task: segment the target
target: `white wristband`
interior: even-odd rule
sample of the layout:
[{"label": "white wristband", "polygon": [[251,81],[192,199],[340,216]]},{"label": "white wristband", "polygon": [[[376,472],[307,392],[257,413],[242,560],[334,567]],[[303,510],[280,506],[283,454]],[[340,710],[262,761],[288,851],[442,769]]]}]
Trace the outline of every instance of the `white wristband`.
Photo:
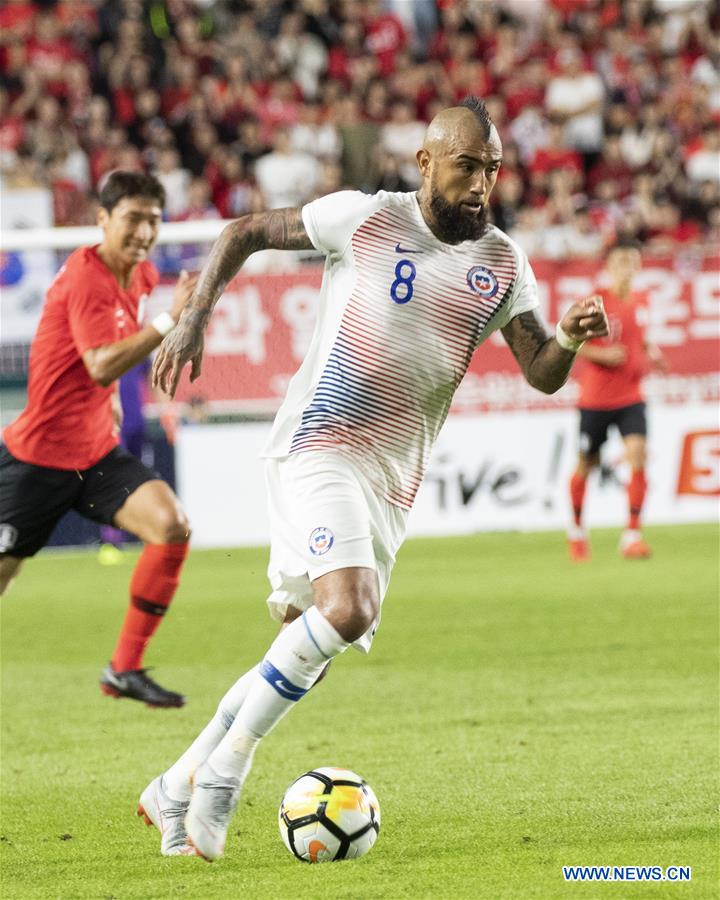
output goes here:
[{"label": "white wristband", "polygon": [[555,336],[557,343],[564,349],[576,353],[583,345],[585,341],[578,341],[569,336],[561,327],[559,323],[556,326],[556,332]]},{"label": "white wristband", "polygon": [[154,328],[164,337],[175,327],[176,323],[172,316],[167,312],[162,312],[153,319],[150,323],[153,328]]}]

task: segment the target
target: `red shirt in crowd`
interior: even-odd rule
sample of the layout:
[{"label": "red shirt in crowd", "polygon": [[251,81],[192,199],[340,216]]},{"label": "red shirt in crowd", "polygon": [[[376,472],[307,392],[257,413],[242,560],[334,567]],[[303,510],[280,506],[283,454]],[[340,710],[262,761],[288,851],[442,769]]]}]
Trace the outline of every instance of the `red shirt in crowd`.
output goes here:
[{"label": "red shirt in crowd", "polygon": [[641,402],[643,398],[641,381],[647,369],[645,326],[644,322],[647,314],[647,294],[634,292],[625,300],[608,290],[599,290],[609,322],[609,333],[607,337],[593,339],[589,344],[596,346],[622,345],[627,353],[626,361],[622,365],[614,367],[599,365],[581,357],[579,371],[580,397],[578,407],[585,409],[615,409]]},{"label": "red shirt in crowd", "polygon": [[24,40],[31,35],[34,21],[39,9],[33,2],[23,4],[3,4],[0,8],[0,29],[9,36],[12,31],[12,38]]},{"label": "red shirt in crowd", "polygon": [[570,148],[556,148],[545,147],[537,149],[530,163],[530,171],[534,173],[539,172],[544,174],[556,169],[571,169],[577,172],[582,172],[582,159],[577,151]]},{"label": "red shirt in crowd", "polygon": [[406,46],[407,38],[403,26],[398,18],[390,12],[383,12],[367,23],[365,44],[368,51],[378,59],[381,76],[392,75],[395,69],[396,54]]},{"label": "red shirt in crowd", "polygon": [[91,379],[81,357],[87,350],[118,341],[137,332],[142,314],[142,302],[158,282],[158,272],[150,262],[142,262],[134,270],[130,287],[124,290],[97,253],[97,247],[84,247],[72,253],[49,288],[40,322],[31,346],[27,407],[5,431],[3,438],[11,454],[24,462],[53,469],[84,470],[92,466],[117,445],[118,437],[113,424],[111,401],[114,386],[102,387]]}]

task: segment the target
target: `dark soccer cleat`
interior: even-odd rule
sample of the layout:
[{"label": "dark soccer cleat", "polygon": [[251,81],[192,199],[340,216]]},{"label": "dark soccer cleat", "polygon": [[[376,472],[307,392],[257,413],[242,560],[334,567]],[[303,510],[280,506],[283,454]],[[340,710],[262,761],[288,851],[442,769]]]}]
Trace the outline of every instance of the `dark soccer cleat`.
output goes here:
[{"label": "dark soccer cleat", "polygon": [[147,675],[148,669],[141,669],[116,672],[109,663],[104,670],[100,682],[101,691],[106,694],[118,698],[123,697],[140,701],[151,707],[173,708],[182,707],[187,700],[183,695],[164,689]]}]

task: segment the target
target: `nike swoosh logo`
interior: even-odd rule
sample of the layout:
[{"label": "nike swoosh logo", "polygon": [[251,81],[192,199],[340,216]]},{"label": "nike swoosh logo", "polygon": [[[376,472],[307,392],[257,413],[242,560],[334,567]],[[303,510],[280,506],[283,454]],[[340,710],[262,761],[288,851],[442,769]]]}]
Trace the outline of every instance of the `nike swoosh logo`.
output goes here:
[{"label": "nike swoosh logo", "polygon": [[287,684],[279,679],[274,681],[274,685],[288,693],[298,693],[299,689],[293,687]]},{"label": "nike swoosh logo", "polygon": [[395,252],[405,254],[409,253],[414,254],[422,253],[425,251],[414,249],[402,248],[400,244],[401,243],[397,243],[395,248]]}]

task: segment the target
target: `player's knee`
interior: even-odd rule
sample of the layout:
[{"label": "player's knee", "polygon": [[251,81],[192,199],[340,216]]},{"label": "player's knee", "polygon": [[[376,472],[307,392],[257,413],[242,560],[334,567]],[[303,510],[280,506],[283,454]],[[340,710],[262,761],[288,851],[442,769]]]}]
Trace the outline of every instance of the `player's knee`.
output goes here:
[{"label": "player's knee", "polygon": [[377,590],[373,589],[365,589],[358,596],[355,606],[355,610],[358,623],[359,632],[357,638],[363,635],[373,624],[378,616],[380,604]]},{"label": "player's knee", "polygon": [[182,510],[178,508],[167,506],[157,510],[153,529],[155,533],[153,543],[183,543],[189,541],[191,534],[191,529],[187,518]]},{"label": "player's knee", "polygon": [[342,606],[335,611],[336,623],[336,628],[345,641],[352,642],[357,640],[370,629],[377,617],[380,605],[377,589],[363,584],[358,584],[344,595]]},{"label": "player's knee", "polygon": [[628,453],[628,460],[630,467],[634,470],[639,470],[645,468],[646,462],[646,454],[645,447],[634,447],[630,453]]}]

